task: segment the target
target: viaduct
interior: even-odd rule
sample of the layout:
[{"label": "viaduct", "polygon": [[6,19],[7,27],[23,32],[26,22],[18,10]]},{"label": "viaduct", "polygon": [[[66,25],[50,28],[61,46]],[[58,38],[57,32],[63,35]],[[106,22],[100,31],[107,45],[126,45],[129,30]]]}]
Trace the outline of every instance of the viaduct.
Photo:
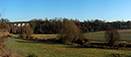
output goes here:
[{"label": "viaduct", "polygon": [[[21,31],[22,29],[23,24],[25,26],[31,23],[29,22],[9,22],[5,24],[9,25],[7,26],[12,26],[11,30],[12,28],[12,33],[14,33],[14,31],[19,32],[18,31],[18,26],[20,26]],[[16,30],[14,30],[14,29],[15,29]]]}]

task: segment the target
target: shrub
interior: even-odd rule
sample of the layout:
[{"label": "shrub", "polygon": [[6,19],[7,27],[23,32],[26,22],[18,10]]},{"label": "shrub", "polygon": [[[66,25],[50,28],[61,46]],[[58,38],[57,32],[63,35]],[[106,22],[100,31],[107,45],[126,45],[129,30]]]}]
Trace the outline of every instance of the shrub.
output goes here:
[{"label": "shrub", "polygon": [[63,43],[76,42],[79,38],[83,39],[81,38],[85,38],[82,33],[81,33],[79,28],[75,25],[75,23],[70,20],[66,19],[63,19],[63,21],[61,25],[62,25],[62,27],[60,31],[60,34],[58,36],[59,40],[61,40],[59,41]]},{"label": "shrub", "polygon": [[[24,26],[22,29],[22,34],[24,34],[24,32],[27,38],[31,37],[31,36],[33,33],[33,31],[31,27],[29,26]],[[21,36],[22,36],[22,35],[21,34]]]},{"label": "shrub", "polygon": [[22,38],[26,38],[26,34],[23,32],[21,35]]},{"label": "shrub", "polygon": [[116,41],[120,40],[120,36],[118,32],[115,28],[108,28],[106,32],[105,33],[105,38],[108,42],[107,46],[108,45],[111,46],[115,45],[115,41]]}]

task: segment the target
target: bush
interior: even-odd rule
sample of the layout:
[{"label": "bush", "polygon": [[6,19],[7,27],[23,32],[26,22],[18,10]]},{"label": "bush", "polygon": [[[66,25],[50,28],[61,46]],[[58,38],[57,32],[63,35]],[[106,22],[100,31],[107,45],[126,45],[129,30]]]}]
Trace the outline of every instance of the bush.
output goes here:
[{"label": "bush", "polygon": [[115,45],[115,42],[119,40],[120,40],[120,36],[118,32],[115,28],[108,28],[108,29],[105,33],[105,38],[108,42],[107,46],[108,45],[111,46]]},{"label": "bush", "polygon": [[[32,28],[30,26],[25,26],[22,28],[22,33],[21,36],[24,36],[25,37],[25,35],[26,35],[27,38],[31,37],[31,35],[33,34],[33,31]],[[25,35],[24,34],[25,34]]]},{"label": "bush", "polygon": [[21,35],[22,38],[26,38],[26,34],[23,32]]},{"label": "bush", "polygon": [[60,35],[59,33],[58,37],[60,41],[60,42],[65,43],[67,43],[72,42],[70,43],[75,42],[80,38],[83,39],[81,38],[85,38],[83,34],[81,34],[80,30],[75,24],[75,23],[70,20],[66,19],[63,19],[63,21],[61,25],[62,25],[62,27],[60,31]]}]

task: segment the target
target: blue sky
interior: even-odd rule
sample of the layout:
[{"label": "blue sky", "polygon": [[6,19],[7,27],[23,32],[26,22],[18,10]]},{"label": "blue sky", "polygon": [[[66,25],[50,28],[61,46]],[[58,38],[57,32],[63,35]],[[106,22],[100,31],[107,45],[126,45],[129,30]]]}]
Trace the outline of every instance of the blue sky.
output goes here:
[{"label": "blue sky", "polygon": [[4,11],[2,9],[6,10],[5,11],[4,13],[0,18],[6,18],[10,20],[11,22],[20,21],[28,21],[32,19],[45,19],[47,17],[48,19],[52,19],[56,17],[68,18],[71,19],[71,18],[73,19],[77,19],[81,21],[87,20],[91,20],[91,19],[95,20],[96,19],[110,21],[115,21],[119,20],[120,21],[125,20],[123,21],[131,20],[131,0],[0,0],[0,12]]}]

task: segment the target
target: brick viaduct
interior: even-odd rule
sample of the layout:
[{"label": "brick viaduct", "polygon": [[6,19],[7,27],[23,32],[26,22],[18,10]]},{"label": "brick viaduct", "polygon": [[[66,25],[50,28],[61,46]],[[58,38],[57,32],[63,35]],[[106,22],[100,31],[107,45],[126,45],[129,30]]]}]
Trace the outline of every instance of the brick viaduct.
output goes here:
[{"label": "brick viaduct", "polygon": [[31,23],[29,22],[10,22],[5,24],[9,25],[7,26],[12,26],[12,29],[11,27],[13,34],[14,32],[14,29],[17,29],[15,31],[18,32],[18,26],[20,23],[20,28],[22,31],[22,25],[26,25],[25,26]]}]

